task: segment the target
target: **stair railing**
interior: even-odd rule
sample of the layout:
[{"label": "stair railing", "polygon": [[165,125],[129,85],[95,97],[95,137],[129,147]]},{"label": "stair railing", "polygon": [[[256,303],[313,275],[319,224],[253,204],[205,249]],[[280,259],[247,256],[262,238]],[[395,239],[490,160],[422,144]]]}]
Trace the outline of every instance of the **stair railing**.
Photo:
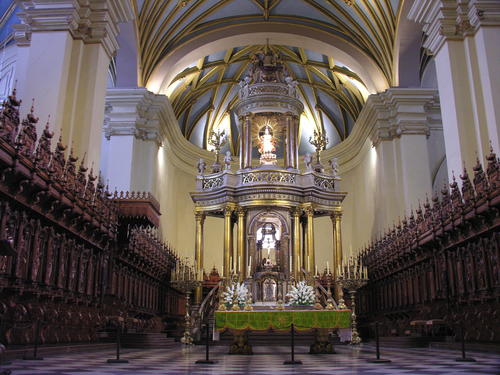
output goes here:
[{"label": "stair railing", "polygon": [[196,326],[199,327],[201,333],[202,324],[208,321],[213,314],[217,308],[219,304],[219,291],[222,286],[222,281],[219,281],[210,291],[202,302],[199,308],[197,316],[198,316],[198,321],[196,322]]}]

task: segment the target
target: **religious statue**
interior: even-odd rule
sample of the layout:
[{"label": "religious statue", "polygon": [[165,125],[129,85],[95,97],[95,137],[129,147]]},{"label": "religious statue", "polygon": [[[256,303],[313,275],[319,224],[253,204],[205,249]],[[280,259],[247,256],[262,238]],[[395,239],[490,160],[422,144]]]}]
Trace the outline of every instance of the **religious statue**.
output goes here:
[{"label": "religious statue", "polygon": [[260,142],[258,151],[261,155],[260,160],[262,164],[276,164],[276,156],[275,152],[276,150],[275,143],[276,141],[273,136],[272,129],[268,124],[259,132],[259,140]]},{"label": "religious statue", "polygon": [[197,166],[198,171],[199,175],[203,175],[205,171],[206,167],[206,164],[203,158],[200,158],[198,163]]},{"label": "religious statue", "polygon": [[231,157],[231,153],[228,149],[228,151],[226,151],[224,160],[225,168],[223,169],[227,170],[231,170],[231,163],[233,160],[232,155]]},{"label": "religious statue", "polygon": [[311,171],[312,169],[312,159],[313,159],[311,154],[310,153],[306,153],[303,158],[306,168],[307,171]]},{"label": "religious statue", "polygon": [[332,173],[333,177],[338,177],[339,168],[338,163],[338,158],[335,157],[329,160],[329,162],[330,166],[332,170]]},{"label": "religious statue", "polygon": [[299,83],[291,78],[293,77],[287,76],[285,79],[286,84],[287,82],[288,90],[288,95],[294,97],[298,96],[297,95],[296,87],[298,84]]}]

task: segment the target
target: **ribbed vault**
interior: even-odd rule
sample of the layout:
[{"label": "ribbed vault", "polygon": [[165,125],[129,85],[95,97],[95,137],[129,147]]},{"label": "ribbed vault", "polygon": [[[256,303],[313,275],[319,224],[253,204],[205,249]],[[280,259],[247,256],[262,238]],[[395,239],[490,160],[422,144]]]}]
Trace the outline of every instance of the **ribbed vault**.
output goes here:
[{"label": "ribbed vault", "polygon": [[265,24],[283,25],[287,28],[304,27],[315,32],[329,34],[333,37],[340,37],[355,49],[361,51],[375,62],[390,86],[395,80],[394,64],[395,44],[398,15],[402,0],[134,0],[140,53],[141,79],[143,84],[147,85],[155,70],[164,58],[180,47],[207,34],[227,29],[234,25],[250,25],[256,29]]},{"label": "ribbed vault", "polygon": [[348,136],[368,94],[366,89],[358,75],[340,62],[330,57],[300,48],[278,45],[251,45],[242,47],[228,49],[206,57],[192,64],[176,75],[167,91],[184,136],[199,147],[207,148],[207,137],[211,130],[223,127],[230,136],[229,147],[233,154],[237,154],[238,136],[235,114],[233,108],[238,98],[238,83],[244,78],[253,54],[268,48],[281,55],[287,69],[292,77],[299,83],[298,88],[300,98],[306,108],[301,119],[301,153],[313,150],[307,141],[315,129],[326,133],[330,141],[328,148],[344,140]]}]

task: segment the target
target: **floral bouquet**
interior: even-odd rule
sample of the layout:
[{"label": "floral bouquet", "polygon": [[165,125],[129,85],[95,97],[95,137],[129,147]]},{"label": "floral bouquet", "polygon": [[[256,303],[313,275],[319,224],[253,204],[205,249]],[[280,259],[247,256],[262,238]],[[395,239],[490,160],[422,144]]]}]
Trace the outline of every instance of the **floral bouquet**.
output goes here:
[{"label": "floral bouquet", "polygon": [[291,291],[286,295],[289,297],[289,301],[290,305],[312,305],[315,300],[315,295],[313,287],[306,284],[305,281],[300,281],[296,286],[292,286]]},{"label": "floral bouquet", "polygon": [[241,307],[245,304],[248,297],[249,292],[246,286],[242,283],[233,283],[227,287],[225,292],[223,293],[222,297],[226,306],[230,307],[236,303]]}]

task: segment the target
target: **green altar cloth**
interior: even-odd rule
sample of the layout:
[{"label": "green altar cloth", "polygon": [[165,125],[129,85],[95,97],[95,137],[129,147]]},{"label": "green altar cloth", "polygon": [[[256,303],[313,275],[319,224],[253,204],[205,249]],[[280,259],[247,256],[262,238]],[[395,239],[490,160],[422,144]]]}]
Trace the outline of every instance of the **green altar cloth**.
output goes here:
[{"label": "green altar cloth", "polygon": [[317,329],[350,328],[351,310],[285,310],[283,311],[215,311],[215,322],[217,330],[231,329],[238,330],[269,330],[267,329],[282,330],[289,329],[292,323],[297,330]]}]

